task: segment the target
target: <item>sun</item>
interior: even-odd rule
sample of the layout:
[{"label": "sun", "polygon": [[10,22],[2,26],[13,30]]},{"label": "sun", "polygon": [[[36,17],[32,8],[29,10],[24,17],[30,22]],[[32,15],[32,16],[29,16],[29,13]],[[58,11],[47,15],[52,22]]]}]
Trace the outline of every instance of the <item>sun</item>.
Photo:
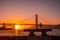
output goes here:
[{"label": "sun", "polygon": [[19,25],[15,25],[15,29],[20,29],[21,26]]}]

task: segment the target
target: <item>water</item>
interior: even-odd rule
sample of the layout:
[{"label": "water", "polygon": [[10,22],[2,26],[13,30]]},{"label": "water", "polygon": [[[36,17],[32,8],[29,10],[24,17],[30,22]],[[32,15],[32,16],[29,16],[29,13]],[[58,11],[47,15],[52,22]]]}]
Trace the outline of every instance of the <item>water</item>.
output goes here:
[{"label": "water", "polygon": [[[18,31],[10,30],[0,30],[0,36],[28,36],[29,34],[29,32]],[[51,32],[47,32],[48,35],[55,36],[60,36],[60,29],[52,29],[52,31]],[[41,32],[34,32],[35,35],[40,36],[41,36]]]}]

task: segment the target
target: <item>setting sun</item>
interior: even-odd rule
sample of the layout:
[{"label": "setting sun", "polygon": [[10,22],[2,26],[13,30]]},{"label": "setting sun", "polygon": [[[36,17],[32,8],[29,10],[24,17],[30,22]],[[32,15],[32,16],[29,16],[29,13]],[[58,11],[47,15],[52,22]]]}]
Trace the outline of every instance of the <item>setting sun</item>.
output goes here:
[{"label": "setting sun", "polygon": [[15,29],[20,29],[20,25],[15,25]]}]

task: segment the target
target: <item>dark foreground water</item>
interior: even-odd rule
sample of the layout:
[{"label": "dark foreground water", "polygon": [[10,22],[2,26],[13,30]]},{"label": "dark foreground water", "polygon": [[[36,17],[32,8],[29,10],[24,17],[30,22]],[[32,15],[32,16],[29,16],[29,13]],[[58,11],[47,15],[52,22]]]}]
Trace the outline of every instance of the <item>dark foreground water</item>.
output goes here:
[{"label": "dark foreground water", "polygon": [[[60,40],[60,36],[52,36],[48,37],[42,36],[44,37],[33,37],[21,36],[0,36],[0,40],[56,40]],[[32,39],[32,38],[33,38],[34,39]],[[49,38],[51,39],[48,39]]]}]

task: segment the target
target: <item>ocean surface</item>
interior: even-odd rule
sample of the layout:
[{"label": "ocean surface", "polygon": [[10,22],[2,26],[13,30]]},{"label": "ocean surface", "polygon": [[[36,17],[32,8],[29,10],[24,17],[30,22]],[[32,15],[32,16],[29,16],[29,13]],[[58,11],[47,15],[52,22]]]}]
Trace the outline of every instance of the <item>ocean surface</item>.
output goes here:
[{"label": "ocean surface", "polygon": [[[29,34],[29,32],[25,31],[27,32],[21,31],[15,30],[17,31],[11,30],[0,30],[0,36],[28,36]],[[60,29],[52,29],[52,31],[48,32],[47,31],[47,35],[56,36],[60,36]],[[33,33],[37,36],[41,36],[42,33],[40,32],[35,32]]]}]

